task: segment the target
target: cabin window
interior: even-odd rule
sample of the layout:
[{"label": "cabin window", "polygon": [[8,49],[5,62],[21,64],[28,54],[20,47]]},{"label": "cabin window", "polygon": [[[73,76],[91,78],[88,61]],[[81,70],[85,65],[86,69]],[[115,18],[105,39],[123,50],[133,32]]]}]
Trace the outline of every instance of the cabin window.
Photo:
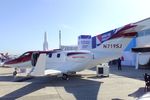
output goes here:
[{"label": "cabin window", "polygon": [[57,54],[57,58],[60,58],[60,54]]},{"label": "cabin window", "polygon": [[53,57],[52,56],[51,52],[49,55],[49,58]]}]

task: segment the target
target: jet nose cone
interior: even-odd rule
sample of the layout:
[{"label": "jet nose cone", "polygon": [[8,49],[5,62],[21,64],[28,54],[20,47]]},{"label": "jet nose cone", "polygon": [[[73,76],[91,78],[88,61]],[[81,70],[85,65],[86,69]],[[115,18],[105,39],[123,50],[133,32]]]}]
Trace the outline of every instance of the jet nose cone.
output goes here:
[{"label": "jet nose cone", "polygon": [[4,61],[6,62],[2,62],[1,65],[3,67],[10,67],[9,61]]},{"label": "jet nose cone", "polygon": [[5,62],[0,62],[0,67],[4,67],[7,66],[3,63]]},{"label": "jet nose cone", "polygon": [[0,62],[0,66],[3,66],[3,62]]}]

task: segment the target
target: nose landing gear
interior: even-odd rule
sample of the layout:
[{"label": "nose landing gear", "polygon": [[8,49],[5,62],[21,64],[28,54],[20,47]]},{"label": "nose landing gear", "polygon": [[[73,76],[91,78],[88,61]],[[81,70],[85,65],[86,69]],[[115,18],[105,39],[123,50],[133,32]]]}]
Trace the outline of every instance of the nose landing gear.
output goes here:
[{"label": "nose landing gear", "polygon": [[17,73],[17,68],[15,68],[15,71],[13,73],[13,77],[16,77]]},{"label": "nose landing gear", "polygon": [[69,78],[67,74],[63,74],[62,79],[67,80],[69,80]]}]

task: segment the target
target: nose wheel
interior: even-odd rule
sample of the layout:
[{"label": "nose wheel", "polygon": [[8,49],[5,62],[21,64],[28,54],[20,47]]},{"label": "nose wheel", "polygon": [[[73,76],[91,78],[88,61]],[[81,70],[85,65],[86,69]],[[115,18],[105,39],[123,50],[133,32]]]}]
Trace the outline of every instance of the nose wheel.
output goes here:
[{"label": "nose wheel", "polygon": [[63,74],[62,79],[67,80],[69,80],[69,78],[67,74]]},{"label": "nose wheel", "polygon": [[14,71],[13,74],[14,78],[17,74],[17,71]]},{"label": "nose wheel", "polygon": [[14,72],[13,73],[14,78],[17,74],[17,69],[16,67]]}]

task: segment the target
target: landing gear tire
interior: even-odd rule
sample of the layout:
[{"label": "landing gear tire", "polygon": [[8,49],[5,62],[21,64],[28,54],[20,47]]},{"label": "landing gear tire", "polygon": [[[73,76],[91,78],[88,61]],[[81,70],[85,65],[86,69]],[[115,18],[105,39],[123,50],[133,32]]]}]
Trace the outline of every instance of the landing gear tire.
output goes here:
[{"label": "landing gear tire", "polygon": [[62,79],[65,80],[69,80],[69,78],[67,74],[63,74]]},{"label": "landing gear tire", "polygon": [[13,73],[13,77],[15,77],[17,75],[17,71],[14,71]]}]

